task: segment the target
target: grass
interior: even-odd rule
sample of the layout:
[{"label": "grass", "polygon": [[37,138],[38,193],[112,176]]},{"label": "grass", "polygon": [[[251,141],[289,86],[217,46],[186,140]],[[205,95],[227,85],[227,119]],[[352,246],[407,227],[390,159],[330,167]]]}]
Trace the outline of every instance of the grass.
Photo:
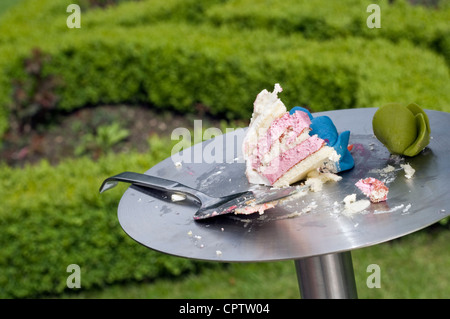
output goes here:
[{"label": "grass", "polygon": [[0,3],[0,16],[10,8],[13,6],[18,4],[21,0],[1,0]]},{"label": "grass", "polygon": [[[450,231],[441,227],[439,231],[435,231],[436,227],[432,227],[390,242],[356,250],[352,252],[355,275],[359,298],[450,298],[450,254]],[[227,264],[223,267],[215,267],[198,274],[190,274],[181,279],[162,278],[153,282],[129,283],[118,285],[113,285],[97,291],[85,291],[81,290],[70,294],[63,295],[62,298],[132,298],[137,299],[144,298],[207,299],[237,298],[241,299],[250,298],[275,298],[288,299],[300,297],[294,263],[290,261],[264,263],[239,263]],[[367,267],[372,264],[380,265],[381,275],[381,288],[367,288],[366,281],[371,272],[367,272]]]}]

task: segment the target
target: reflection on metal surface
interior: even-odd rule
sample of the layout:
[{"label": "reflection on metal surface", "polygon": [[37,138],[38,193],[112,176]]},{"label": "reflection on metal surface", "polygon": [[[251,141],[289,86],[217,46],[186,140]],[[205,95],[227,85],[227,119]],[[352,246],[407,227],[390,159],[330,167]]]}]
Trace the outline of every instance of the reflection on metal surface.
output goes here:
[{"label": "reflection on metal surface", "polygon": [[[294,259],[336,253],[376,244],[411,233],[436,222],[450,214],[450,200],[448,182],[450,178],[450,170],[447,164],[450,158],[450,142],[447,131],[450,121],[450,114],[434,111],[427,111],[431,122],[432,138],[430,145],[418,156],[409,158],[391,156],[383,145],[372,135],[371,120],[376,109],[353,109],[320,113],[330,117],[339,131],[351,130],[350,143],[355,145],[352,151],[355,161],[355,169],[339,174],[343,177],[340,182],[324,184],[323,191],[302,193],[281,201],[275,208],[266,211],[263,215],[255,214],[246,216],[226,215],[199,222],[192,219],[197,207],[190,204],[165,200],[162,194],[154,194],[132,186],[124,194],[119,204],[118,215],[120,223],[125,232],[138,242],[148,247],[165,253],[194,259],[244,262]],[[224,155],[226,159],[220,163],[185,163],[174,170],[174,160],[169,158],[150,169],[149,173],[195,187],[213,196],[246,190],[250,187],[245,176],[245,164],[235,158],[241,156],[240,145],[236,145],[232,156]],[[366,210],[353,214],[345,214],[343,200],[347,195],[355,193],[358,199],[366,198],[354,184],[360,179],[370,176],[377,178],[385,182],[389,189],[388,201],[370,205]],[[401,164],[410,164],[416,171],[411,180],[406,177]],[[243,129],[228,134],[246,134]],[[389,164],[394,170],[384,170]],[[215,138],[202,144],[214,143]],[[191,151],[203,145],[197,144]]]}]

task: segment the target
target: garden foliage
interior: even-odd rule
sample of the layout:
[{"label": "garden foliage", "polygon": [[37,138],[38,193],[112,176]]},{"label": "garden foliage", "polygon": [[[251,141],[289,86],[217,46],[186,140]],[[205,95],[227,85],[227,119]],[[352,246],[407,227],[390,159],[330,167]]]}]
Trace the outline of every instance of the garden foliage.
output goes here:
[{"label": "garden foliage", "polygon": [[79,265],[81,270],[81,289],[97,288],[113,283],[129,280],[145,280],[154,279],[160,276],[178,276],[187,272],[195,272],[209,264],[195,262],[182,258],[178,258],[155,252],[137,244],[123,232],[117,218],[117,205],[127,185],[119,184],[115,189],[101,195],[97,192],[103,180],[108,177],[127,170],[142,172],[170,155],[166,142],[153,137],[150,141],[150,152],[143,154],[109,154],[94,162],[87,158],[67,160],[55,167],[43,162],[39,165],[16,169],[0,165],[0,230],[0,298],[22,298],[69,292],[65,281],[71,273],[66,270],[68,265],[75,264]]},{"label": "garden foliage", "polygon": [[[366,24],[368,1],[359,0],[331,1],[235,1],[205,0],[137,1],[122,2],[115,7],[83,9],[81,29],[68,29],[66,7],[71,1],[43,1],[25,1],[2,17],[0,23],[0,132],[7,130],[9,114],[18,114],[24,104],[66,110],[102,103],[147,103],[160,108],[171,108],[183,112],[191,112],[195,103],[206,105],[212,114],[232,118],[250,117],[254,96],[263,88],[270,89],[276,81],[284,87],[283,99],[289,106],[304,105],[315,111],[357,107],[377,107],[386,102],[414,102],[428,109],[444,110],[450,106],[450,75],[445,61],[449,55],[449,9],[436,10],[410,6],[399,1],[392,5],[380,0],[382,15],[382,29],[369,29]],[[37,50],[46,58],[37,62],[41,68],[38,76],[31,74],[26,64]]]},{"label": "garden foliage", "polygon": [[[387,102],[416,103],[427,109],[450,111],[449,38],[450,6],[435,8],[412,7],[401,1],[378,1],[382,11],[382,29],[366,28],[368,0],[263,1],[247,0],[158,0],[120,1],[116,6],[90,7],[89,1],[61,0],[24,0],[0,17],[0,137],[12,126],[30,125],[56,110],[70,111],[89,105],[124,103],[143,103],[155,108],[192,112],[195,104],[202,103],[211,114],[230,119],[251,117],[253,98],[264,88],[271,90],[277,81],[284,89],[281,98],[289,108],[298,105],[307,106],[314,111],[361,107],[378,107]],[[67,265],[75,263],[82,267],[82,287],[87,288],[128,280],[152,279],[162,275],[179,275],[187,271],[194,271],[204,264],[156,253],[136,244],[123,233],[115,215],[122,188],[99,196],[98,188],[104,178],[126,170],[143,172],[169,155],[168,144],[153,139],[150,154],[107,155],[94,162],[88,159],[66,160],[54,168],[46,162],[20,170],[0,165],[0,297],[26,297],[60,293],[66,289]],[[72,3],[81,3],[81,29],[68,29],[66,7]]]}]

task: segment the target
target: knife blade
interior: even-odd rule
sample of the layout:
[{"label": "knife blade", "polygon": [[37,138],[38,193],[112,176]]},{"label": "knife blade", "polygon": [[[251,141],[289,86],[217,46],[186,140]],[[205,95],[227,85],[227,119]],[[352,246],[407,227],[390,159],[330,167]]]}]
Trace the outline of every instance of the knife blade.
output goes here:
[{"label": "knife blade", "polygon": [[226,202],[222,203],[215,207],[208,207],[205,209],[198,210],[194,215],[194,220],[200,220],[222,215],[231,213],[248,215],[257,212],[261,213],[265,210],[275,207],[278,203],[278,201],[310,187],[306,186],[293,186],[282,188],[276,188],[265,186],[257,186],[251,188],[248,192],[238,197]]}]

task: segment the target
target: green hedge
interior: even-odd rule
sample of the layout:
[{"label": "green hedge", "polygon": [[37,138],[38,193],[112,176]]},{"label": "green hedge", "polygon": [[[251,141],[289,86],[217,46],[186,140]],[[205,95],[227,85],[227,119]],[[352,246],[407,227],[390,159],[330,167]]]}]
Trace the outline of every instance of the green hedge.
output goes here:
[{"label": "green hedge", "polygon": [[[197,102],[209,107],[211,113],[229,118],[249,118],[254,97],[263,88],[271,89],[276,81],[285,88],[283,99],[289,106],[306,105],[316,111],[355,107],[371,107],[394,101],[413,101],[429,109],[446,110],[450,107],[450,87],[449,74],[443,59],[430,51],[417,47],[410,41],[391,42],[380,37],[371,40],[351,36],[323,41],[307,39],[301,34],[282,35],[276,30],[272,31],[264,27],[264,19],[257,24],[258,28],[241,30],[226,25],[212,28],[209,22],[214,8],[223,8],[224,16],[237,2],[179,0],[126,2],[106,10],[92,9],[82,13],[82,28],[69,30],[65,25],[67,1],[25,1],[0,20],[1,45],[0,52],[0,133],[7,128],[8,105],[12,105],[12,80],[25,80],[31,76],[25,71],[24,62],[29,57],[34,46],[39,48],[50,57],[42,62],[43,77],[52,76],[58,80],[54,90],[58,97],[57,108],[67,110],[103,103],[147,103],[160,108],[169,108],[189,113]],[[281,26],[285,23],[278,10],[261,10],[261,4],[253,7],[242,1],[244,7],[259,19],[258,12],[273,12]],[[299,12],[304,8],[313,8],[305,3],[282,12]],[[327,10],[338,9],[333,5],[329,5]],[[328,14],[337,21],[339,16]]]},{"label": "green hedge", "polygon": [[[9,107],[15,108],[12,102],[14,80],[26,80],[29,76],[24,73],[24,60],[30,56],[33,48],[45,48],[59,46],[71,41],[74,34],[83,37],[89,42],[89,33],[99,27],[108,28],[112,26],[124,28],[136,25],[150,25],[155,22],[168,20],[181,21],[198,21],[203,15],[207,7],[221,2],[221,0],[180,0],[136,1],[122,2],[117,6],[113,6],[106,9],[96,8],[88,8],[85,0],[63,0],[59,1],[45,0],[22,0],[20,4],[0,16],[0,137],[8,128]],[[67,29],[66,20],[69,14],[66,10],[67,6],[74,3],[81,5],[82,29]],[[115,42],[117,47],[122,43]],[[83,104],[76,107],[83,107]]]},{"label": "green hedge", "polygon": [[[350,38],[320,42],[305,39],[299,36],[276,38],[276,34],[262,30],[240,32],[238,35],[226,28],[214,29],[203,26],[166,23],[143,27],[101,30],[89,32],[89,36],[73,37],[71,42],[50,52],[52,59],[45,68],[45,73],[61,75],[64,84],[58,93],[61,97],[60,108],[71,109],[87,104],[116,103],[124,101],[149,102],[158,107],[172,107],[182,112],[189,112],[197,101],[209,106],[212,114],[248,118],[252,110],[252,103],[257,93],[263,88],[271,88],[275,82],[280,82],[285,89],[284,100],[291,106],[299,104],[307,105],[316,111],[345,108],[377,106],[390,101],[413,101],[430,109],[441,109],[450,106],[450,78],[443,60],[430,52],[421,50],[406,42],[398,46],[382,39],[367,41],[357,38]],[[411,67],[417,60],[422,62]]]},{"label": "green hedge", "polygon": [[[421,47],[430,49],[444,56],[450,67],[450,47],[449,43],[450,33],[450,6],[444,1],[440,1],[441,5],[437,9],[433,7],[429,8],[422,6],[412,6],[405,0],[397,0],[390,4],[387,0],[342,0],[338,1],[318,0],[313,1],[303,0],[287,0],[283,1],[269,0],[232,0],[222,5],[212,6],[207,9],[205,19],[215,25],[225,25],[249,29],[261,28],[278,31],[285,34],[300,32],[307,38],[326,40],[340,37],[359,36],[369,39],[376,38],[384,38],[396,43],[401,40],[407,40]],[[366,12],[367,6],[373,3],[380,5],[381,28],[368,29],[366,22],[371,12]]]},{"label": "green hedge", "polygon": [[212,264],[173,257],[150,250],[138,244],[126,235],[121,228],[117,218],[117,205],[127,185],[120,184],[114,189],[100,195],[98,189],[105,178],[126,170],[131,170],[143,172],[170,154],[167,142],[153,139],[148,154],[134,154],[109,155],[95,162],[85,158],[74,160],[67,160],[55,167],[51,166],[46,162],[21,169],[14,169],[4,165],[0,167],[0,247],[0,298],[27,298],[72,291],[66,287],[66,279],[71,274],[65,271],[69,264],[78,264],[81,269],[81,289],[86,289],[129,280],[154,279],[161,276],[178,276],[188,271],[194,272]]}]

